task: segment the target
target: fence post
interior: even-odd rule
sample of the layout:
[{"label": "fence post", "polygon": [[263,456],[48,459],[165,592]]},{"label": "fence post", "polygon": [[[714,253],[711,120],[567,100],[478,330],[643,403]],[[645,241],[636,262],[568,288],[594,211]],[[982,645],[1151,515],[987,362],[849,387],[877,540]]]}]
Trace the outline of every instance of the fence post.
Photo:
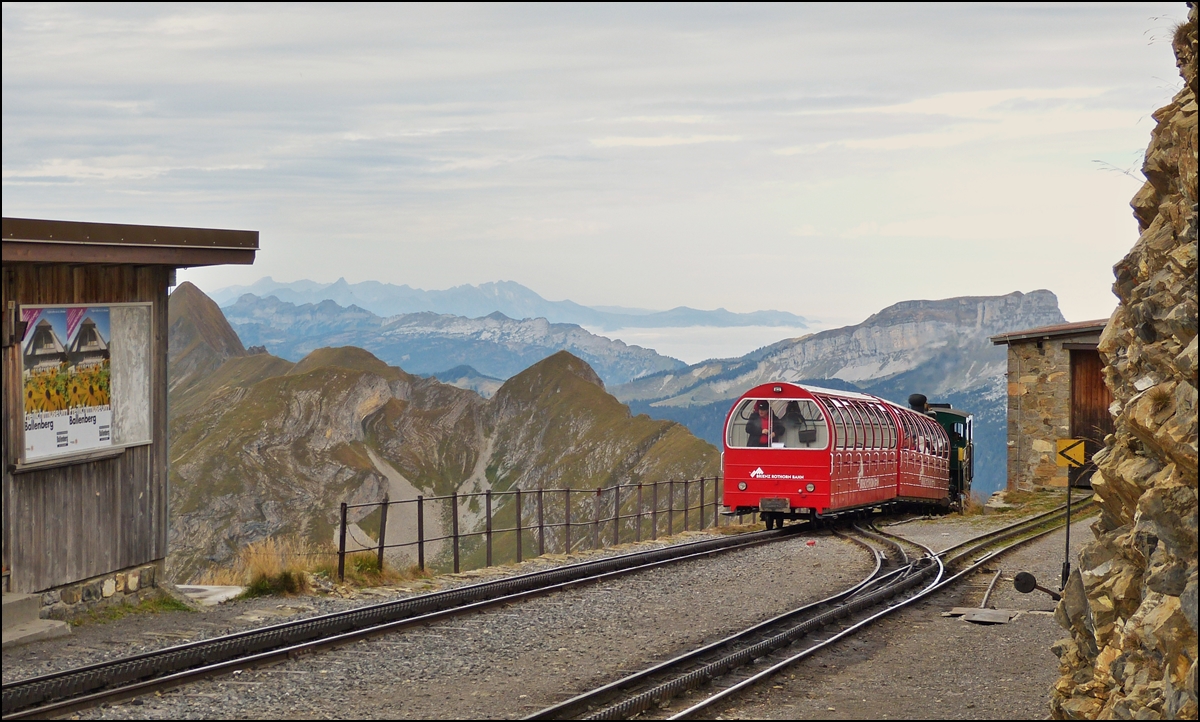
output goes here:
[{"label": "fence post", "polygon": [[521,491],[518,487],[515,492],[516,510],[516,560],[519,565],[522,561],[522,506]]},{"label": "fence post", "polygon": [[540,486],[537,493],[537,502],[538,534],[539,556],[545,556],[545,541],[544,537],[545,531],[543,509],[543,490]]},{"label": "fence post", "polygon": [[713,476],[713,528],[720,527],[721,521],[720,499],[716,498],[716,494],[721,490],[717,487],[721,486],[721,476]]},{"label": "fence post", "polygon": [[600,504],[602,489],[601,487],[597,487],[593,506],[594,510],[592,527],[593,545],[592,549],[599,549],[599,526]]},{"label": "fence post", "polygon": [[684,497],[683,512],[684,516],[683,525],[683,531],[689,531],[690,502],[689,497],[689,480],[683,480],[683,493]]},{"label": "fence post", "polygon": [[418,495],[417,500],[417,532],[418,554],[418,566],[421,571],[425,570],[424,522],[423,507],[423,495]]},{"label": "fence post", "polygon": [[389,497],[385,494],[381,510],[378,555],[378,567],[381,574],[384,568],[384,552],[386,536],[386,528],[389,503]]},{"label": "fence post", "polygon": [[620,545],[620,537],[619,533],[620,525],[620,483],[618,481],[614,488],[614,520],[613,547]]},{"label": "fence post", "polygon": [[339,581],[344,582],[345,551],[346,541],[347,507],[347,503],[343,502],[340,507],[340,520],[338,566],[338,573]]},{"label": "fence post", "polygon": [[652,508],[651,512],[652,524],[652,530],[651,539],[656,541],[657,537],[658,496],[659,484],[661,483],[657,481],[653,483],[652,492]]},{"label": "fence post", "polygon": [[643,484],[639,482],[637,486],[637,518],[635,534],[635,542],[641,542],[641,525],[643,513]]},{"label": "fence post", "polygon": [[459,527],[458,512],[458,493],[453,491],[451,496],[452,502],[452,514],[453,522],[452,526],[453,546],[453,567],[454,573],[458,573],[460,569]]},{"label": "fence post", "polygon": [[492,567],[492,491],[489,489],[485,491],[485,535],[486,557],[485,567]]},{"label": "fence post", "polygon": [[667,536],[671,536],[673,533],[673,514],[674,510],[673,505],[673,496],[674,480],[668,480],[668,525]]},{"label": "fence post", "polygon": [[565,507],[565,545],[564,554],[570,554],[572,545],[571,534],[571,511],[570,496],[571,490],[569,487],[565,489],[565,496],[566,500]]}]

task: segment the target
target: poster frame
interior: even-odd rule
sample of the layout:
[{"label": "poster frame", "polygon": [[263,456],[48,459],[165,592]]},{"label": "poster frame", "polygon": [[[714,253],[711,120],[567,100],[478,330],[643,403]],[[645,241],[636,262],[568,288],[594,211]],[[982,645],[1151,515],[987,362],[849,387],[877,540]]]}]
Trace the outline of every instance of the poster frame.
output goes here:
[{"label": "poster frame", "polygon": [[[23,318],[22,311],[26,308],[51,309],[60,308],[76,308],[81,306],[114,308],[123,307],[143,307],[149,309],[149,329],[150,353],[147,361],[149,394],[151,403],[148,439],[106,446],[27,460],[25,439],[24,404],[20,403],[15,407],[20,414],[20,422],[16,424],[18,430],[15,462],[11,468],[12,473],[16,473],[72,465],[122,456],[126,449],[150,445],[156,442],[153,401],[156,395],[153,381],[159,362],[157,358],[158,338],[155,303],[150,301],[126,302],[83,301],[71,303],[27,303],[17,304],[17,318]],[[24,368],[18,364],[19,381],[13,385],[18,396],[22,395],[24,387]],[[25,341],[24,335],[18,343],[18,360],[21,355],[20,347]],[[26,335],[33,330],[26,329]]]}]

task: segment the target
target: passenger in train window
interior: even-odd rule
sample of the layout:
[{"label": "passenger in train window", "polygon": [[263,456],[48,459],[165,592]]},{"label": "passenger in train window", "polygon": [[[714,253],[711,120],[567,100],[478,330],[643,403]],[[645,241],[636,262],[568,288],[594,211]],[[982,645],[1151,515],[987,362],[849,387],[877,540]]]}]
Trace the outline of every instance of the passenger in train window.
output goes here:
[{"label": "passenger in train window", "polygon": [[758,400],[755,405],[756,414],[750,418],[746,425],[746,429],[748,436],[748,447],[769,447],[771,443],[771,423],[773,419],[769,402],[765,400]]},{"label": "passenger in train window", "polygon": [[800,439],[800,431],[811,428],[811,424],[804,416],[798,401],[793,400],[787,402],[784,413],[780,420],[779,428],[781,432],[776,442],[782,442],[789,448],[803,447],[807,445]]}]

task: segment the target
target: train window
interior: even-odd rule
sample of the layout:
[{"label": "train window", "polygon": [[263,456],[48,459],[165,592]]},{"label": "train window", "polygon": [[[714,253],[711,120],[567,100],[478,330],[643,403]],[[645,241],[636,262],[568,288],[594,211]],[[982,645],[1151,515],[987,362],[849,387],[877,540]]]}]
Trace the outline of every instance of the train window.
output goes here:
[{"label": "train window", "polygon": [[782,400],[776,399],[771,402],[773,421],[781,430],[780,436],[785,448],[818,448],[823,449],[828,446],[828,429],[824,416],[814,402],[807,400]]},{"label": "train window", "polygon": [[878,421],[875,417],[872,405],[868,403],[862,403],[860,407],[864,422],[864,431],[866,432],[865,445],[866,448],[878,448],[878,443],[877,439],[878,433]]},{"label": "train window", "polygon": [[[807,400],[767,399],[746,399],[739,403],[731,417],[727,431],[727,444],[731,447],[757,447],[825,449],[829,443],[829,429],[824,416],[814,402]],[[760,412],[759,404],[765,405]]]},{"label": "train window", "polygon": [[842,448],[844,437],[841,427],[841,422],[840,417],[831,399],[825,398],[818,398],[828,413],[831,424],[831,430],[834,436],[834,441],[833,446],[837,448]]},{"label": "train window", "polygon": [[[730,447],[760,447],[769,445],[769,441],[764,444],[763,439],[762,416],[757,412],[755,399],[745,399],[738,404],[730,418],[727,434],[727,442]],[[768,413],[766,421],[768,438],[770,433],[770,418]]]},{"label": "train window", "polygon": [[896,447],[896,431],[893,419],[886,408],[880,407],[879,412],[881,419],[883,434],[883,448],[892,449]]},{"label": "train window", "polygon": [[876,404],[871,404],[869,408],[871,413],[874,435],[873,448],[885,448],[885,424],[880,407]]},{"label": "train window", "polygon": [[842,409],[844,417],[846,421],[847,435],[846,447],[851,449],[860,448],[862,432],[861,427],[861,421],[852,402],[843,402]]}]

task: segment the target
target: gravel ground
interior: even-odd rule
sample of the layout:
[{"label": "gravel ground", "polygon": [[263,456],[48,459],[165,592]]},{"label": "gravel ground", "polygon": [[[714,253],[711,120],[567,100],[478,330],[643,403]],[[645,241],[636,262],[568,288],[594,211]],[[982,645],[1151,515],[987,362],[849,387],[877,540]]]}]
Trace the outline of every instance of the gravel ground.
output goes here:
[{"label": "gravel ground", "polygon": [[[557,593],[507,608],[496,609],[358,643],[334,651],[259,670],[249,670],[82,714],[83,718],[199,718],[222,717],[279,718],[369,717],[378,718],[517,718],[626,673],[730,633],[785,609],[825,596],[864,577],[874,564],[862,548],[823,533],[802,535],[777,543],[688,562]],[[207,615],[172,614],[194,630]]]},{"label": "gravel ground", "polygon": [[122,619],[105,623],[88,623],[74,628],[68,637],[3,650],[3,679],[4,683],[227,634],[261,627],[276,623],[347,610],[370,604],[402,598],[613,555],[662,547],[671,544],[714,538],[713,534],[690,532],[667,539],[569,555],[551,555],[527,561],[521,565],[500,566],[377,588],[349,590],[350,597],[318,595],[290,598],[270,597],[229,602],[194,613],[179,612],[130,615]]},{"label": "gravel ground", "polygon": [[[96,719],[249,717],[253,718],[516,718],[849,585],[866,575],[873,564],[863,549],[822,532],[629,576],[350,645],[344,648],[260,670],[248,670],[81,714]],[[1012,590],[1011,576],[1022,569],[1034,572],[1044,586],[1056,588],[1062,563],[1062,532],[999,560],[1004,574],[990,605],[1023,612],[1007,625],[978,626],[940,615],[953,606],[977,606],[991,575],[984,575],[891,617],[840,647],[820,653],[718,711],[725,718],[1038,718],[1046,716],[1047,690],[1056,677],[1057,661],[1048,647],[1063,634],[1050,615],[1054,603],[1043,594],[1021,595]],[[78,627],[71,637],[4,651],[4,681],[293,618],[350,608],[364,603],[463,584],[578,560],[578,556],[534,560],[518,568],[499,568],[364,593],[358,600],[321,597],[249,600],[225,604],[205,612],[131,616],[115,622]],[[1006,515],[912,521],[886,529],[939,550],[1019,518]],[[1074,525],[1072,547],[1091,539],[1086,520]]]},{"label": "gravel ground", "polygon": [[[1057,678],[1057,660],[1049,647],[1066,634],[1051,617],[1055,603],[1044,593],[1020,594],[1012,587],[1012,578],[1019,570],[1032,572],[1044,587],[1058,589],[1066,534],[1060,530],[1025,548],[1006,554],[985,573],[893,615],[843,644],[810,657],[766,683],[711,713],[725,719],[1045,719],[1048,715],[1048,691]],[[905,524],[888,530],[926,543],[938,550],[962,541],[997,523],[999,519],[986,517]],[[955,606],[977,607],[996,570],[1003,572],[988,606],[1021,612],[1006,625],[978,625],[941,615]],[[1088,527],[1093,517],[1072,524],[1071,541],[1073,559],[1080,545],[1093,539]]]}]

